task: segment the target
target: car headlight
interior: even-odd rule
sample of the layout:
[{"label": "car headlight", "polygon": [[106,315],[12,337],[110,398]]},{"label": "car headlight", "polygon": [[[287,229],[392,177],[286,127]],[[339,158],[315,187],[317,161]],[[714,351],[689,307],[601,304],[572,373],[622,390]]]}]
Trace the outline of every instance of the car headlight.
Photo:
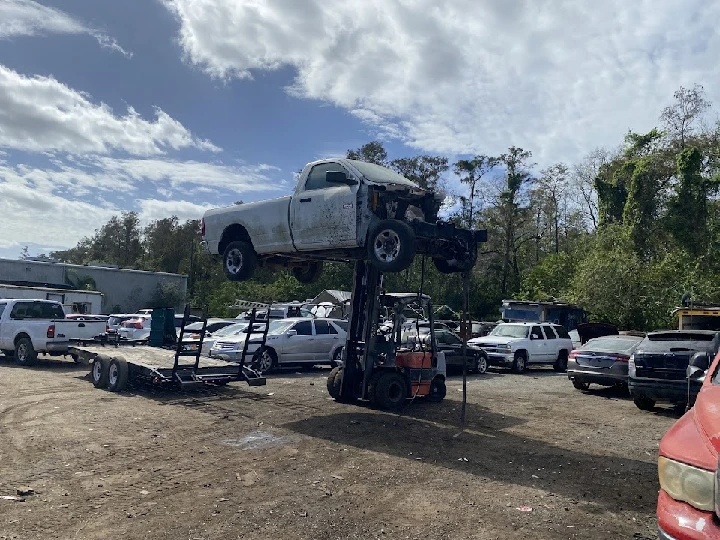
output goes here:
[{"label": "car headlight", "polygon": [[634,354],[631,354],[631,355],[628,362],[628,376],[631,377],[635,377],[636,375],[636,367]]},{"label": "car headlight", "polygon": [[687,465],[661,456],[658,460],[658,469],[661,488],[669,494],[673,499],[685,502],[700,510],[709,511],[715,511],[715,476],[713,472]]}]

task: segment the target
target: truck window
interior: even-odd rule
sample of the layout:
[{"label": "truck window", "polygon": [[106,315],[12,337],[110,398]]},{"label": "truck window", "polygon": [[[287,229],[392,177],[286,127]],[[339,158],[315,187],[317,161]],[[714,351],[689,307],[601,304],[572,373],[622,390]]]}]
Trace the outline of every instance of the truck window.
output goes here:
[{"label": "truck window", "polygon": [[321,189],[332,187],[337,187],[338,184],[328,184],[326,181],[326,173],[330,171],[341,171],[345,172],[343,168],[338,164],[334,163],[326,163],[314,166],[309,173],[305,186],[305,191]]},{"label": "truck window", "polygon": [[544,326],[543,329],[545,333],[546,339],[550,340],[551,339],[556,339],[556,336],[553,327],[548,326]]},{"label": "truck window", "polygon": [[571,339],[569,334],[565,327],[561,326],[553,326],[554,329],[559,337],[565,339]]},{"label": "truck window", "polygon": [[65,319],[65,314],[60,305],[55,303],[41,302],[19,302],[14,305],[10,315],[11,319],[23,319],[27,318],[34,319]]},{"label": "truck window", "polygon": [[535,339],[544,339],[540,326],[533,326],[531,332],[531,336]]},{"label": "truck window", "polygon": [[7,304],[5,303],[0,303],[0,317],[2,317],[2,315],[5,309]]}]

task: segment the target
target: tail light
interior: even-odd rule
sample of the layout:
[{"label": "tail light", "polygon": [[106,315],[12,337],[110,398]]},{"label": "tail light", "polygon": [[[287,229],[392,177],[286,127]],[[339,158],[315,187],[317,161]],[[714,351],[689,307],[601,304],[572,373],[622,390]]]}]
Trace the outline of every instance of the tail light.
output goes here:
[{"label": "tail light", "polygon": [[55,336],[55,325],[49,325],[47,331],[47,338],[54,338]]},{"label": "tail light", "polygon": [[606,356],[613,358],[615,362],[626,363],[628,362],[630,357],[628,355],[611,353],[613,354],[609,354]]},{"label": "tail light", "polygon": [[131,322],[131,327],[137,329],[143,329],[143,326],[141,322],[133,322],[132,324]]},{"label": "tail light", "polygon": [[578,351],[576,350],[572,350],[569,355],[569,359],[575,359],[577,355]]},{"label": "tail light", "polygon": [[205,225],[204,218],[201,218],[200,227],[201,236],[204,237],[205,235]]}]

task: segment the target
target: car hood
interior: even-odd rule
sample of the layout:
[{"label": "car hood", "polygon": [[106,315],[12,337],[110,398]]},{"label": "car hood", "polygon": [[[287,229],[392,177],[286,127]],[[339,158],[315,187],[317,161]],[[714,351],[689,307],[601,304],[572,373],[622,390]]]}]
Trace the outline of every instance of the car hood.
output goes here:
[{"label": "car hood", "polygon": [[468,341],[468,343],[477,347],[497,345],[502,344],[506,344],[518,341],[526,338],[501,337],[497,336],[485,336],[480,338],[475,338]]},{"label": "car hood", "polygon": [[720,452],[720,386],[713,384],[705,384],[702,388],[698,395],[693,411],[698,430],[704,437],[707,442],[712,448],[716,457]]}]

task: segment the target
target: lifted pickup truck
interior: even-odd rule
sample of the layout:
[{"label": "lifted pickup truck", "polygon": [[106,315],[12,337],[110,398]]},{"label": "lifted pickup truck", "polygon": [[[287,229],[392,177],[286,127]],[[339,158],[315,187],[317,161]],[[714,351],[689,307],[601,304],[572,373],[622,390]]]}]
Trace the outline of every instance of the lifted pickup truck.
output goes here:
[{"label": "lifted pickup truck", "polygon": [[487,240],[487,231],[471,231],[437,220],[443,197],[424,189],[392,170],[375,164],[349,159],[318,160],[307,164],[300,175],[294,193],[286,197],[210,210],[205,213],[201,222],[202,245],[210,254],[222,256],[225,274],[232,282],[250,279],[258,265],[287,268],[301,283],[311,283],[320,276],[323,261],[368,260],[382,272],[398,272],[410,267],[416,253],[429,255],[442,273],[464,272],[472,268],[477,260],[477,244]]},{"label": "lifted pickup truck", "polygon": [[0,350],[7,356],[13,356],[20,365],[32,365],[37,359],[38,353],[47,353],[53,355],[63,355],[68,353],[68,348],[71,341],[92,341],[95,337],[105,333],[106,325],[104,321],[75,320],[66,318],[62,304],[54,301],[18,299],[1,299],[0,304]]},{"label": "lifted pickup truck", "polygon": [[573,349],[572,342],[567,331],[563,326],[545,323],[500,323],[486,336],[469,340],[468,344],[478,347],[485,351],[490,365],[507,366],[517,373],[521,373],[527,369],[530,364],[552,364],[556,371],[564,372],[567,368],[569,353]]}]

